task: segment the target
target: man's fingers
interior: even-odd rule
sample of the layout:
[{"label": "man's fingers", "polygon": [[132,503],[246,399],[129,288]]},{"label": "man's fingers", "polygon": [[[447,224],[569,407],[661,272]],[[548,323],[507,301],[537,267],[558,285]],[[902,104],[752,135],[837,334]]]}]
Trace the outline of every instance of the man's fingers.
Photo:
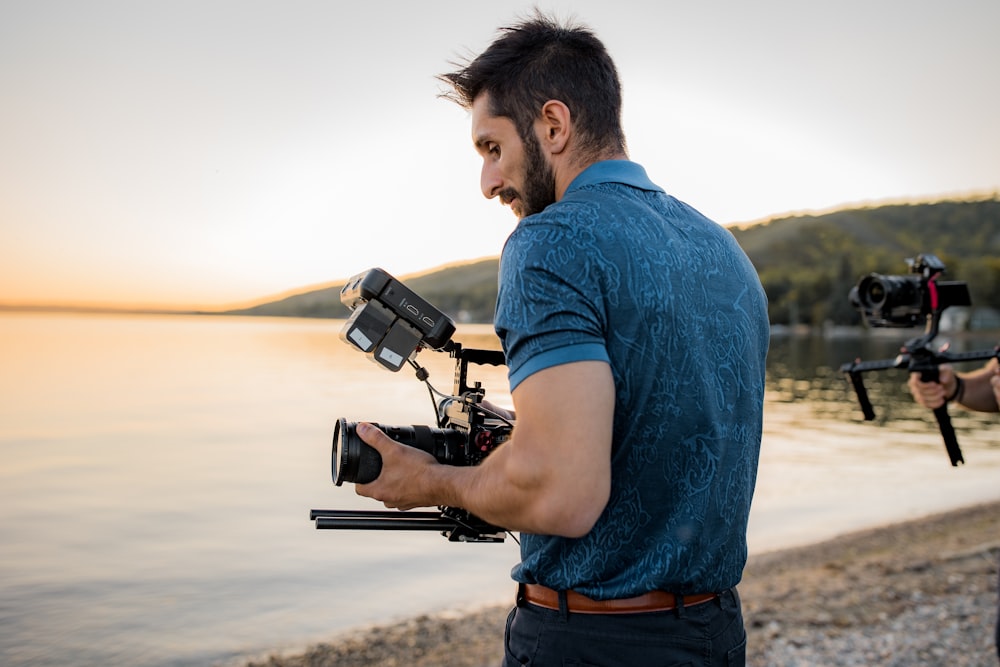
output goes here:
[{"label": "man's fingers", "polygon": [[366,443],[374,448],[381,453],[388,444],[395,442],[379,429],[370,423],[364,422],[358,422],[356,429],[357,435]]}]

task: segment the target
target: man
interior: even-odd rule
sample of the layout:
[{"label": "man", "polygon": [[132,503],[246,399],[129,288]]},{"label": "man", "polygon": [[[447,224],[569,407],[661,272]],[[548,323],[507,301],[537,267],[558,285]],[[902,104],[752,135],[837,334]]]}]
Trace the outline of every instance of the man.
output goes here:
[{"label": "man", "polygon": [[[956,373],[950,365],[939,366],[939,378],[937,382],[921,382],[919,373],[912,373],[908,381],[908,385],[915,400],[921,405],[929,409],[934,409],[948,402],[954,402],[968,409],[983,412],[1000,412],[1000,363],[996,358],[989,361],[984,367],[969,373]],[[1000,601],[998,601],[997,623],[995,633],[995,646],[1000,660]]]},{"label": "man", "polygon": [[394,443],[374,427],[358,425],[358,434],[382,454],[381,477],[356,491],[397,509],[441,505],[463,507],[491,523],[521,532],[521,562],[511,572],[520,589],[507,631],[505,665],[743,665],[746,635],[736,586],[746,560],[746,528],[759,455],[768,331],[766,299],[754,269],[730,233],[649,181],[642,167],[629,161],[620,122],[621,94],[616,68],[601,42],[589,31],[538,15],[506,29],[486,51],[458,71],[440,77],[454,89],[446,96],[471,111],[472,141],[482,160],[482,194],[509,206],[520,220],[502,252],[495,324],[506,358],[517,423],[512,438],[476,467],[446,467],[419,450]]}]

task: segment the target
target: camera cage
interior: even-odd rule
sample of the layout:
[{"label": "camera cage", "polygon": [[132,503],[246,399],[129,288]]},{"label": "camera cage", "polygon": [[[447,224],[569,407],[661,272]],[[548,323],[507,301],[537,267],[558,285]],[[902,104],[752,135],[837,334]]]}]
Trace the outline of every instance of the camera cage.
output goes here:
[{"label": "camera cage", "polygon": [[[437,426],[443,427],[458,414],[467,414],[469,428],[490,416],[511,423],[481,405],[485,392],[480,382],[468,383],[469,364],[503,366],[506,362],[502,351],[468,348],[451,340],[456,328],[452,320],[382,269],[374,268],[351,278],[341,291],[341,302],[354,311],[340,333],[341,339],[367,355],[371,360],[390,371],[397,372],[406,362],[415,368],[417,379],[427,384],[433,401],[436,393],[441,399],[435,406]],[[451,542],[503,542],[508,531],[484,521],[462,508],[442,506],[435,511],[413,512],[366,510],[311,509],[310,516],[317,529],[386,530],[438,531]],[[428,347],[438,352],[448,353],[455,361],[453,394],[443,396],[429,384],[427,371],[416,363],[415,358],[420,351]]]},{"label": "camera cage", "polygon": [[[906,369],[909,373],[919,372],[923,382],[937,381],[939,365],[1000,358],[1000,346],[993,349],[965,352],[951,352],[944,349],[932,349],[931,343],[939,333],[941,316],[944,310],[952,306],[970,306],[971,302],[966,282],[943,282],[939,279],[945,272],[945,264],[934,255],[925,254],[906,260],[910,268],[911,276],[883,276],[879,274],[868,274],[850,292],[849,299],[860,311],[866,324],[873,327],[913,327],[925,322],[924,333],[905,342],[894,359],[863,361],[859,358],[843,364],[840,369],[848,378],[855,392],[865,420],[872,421],[876,416],[862,377],[865,372],[893,369]],[[965,462],[945,403],[933,411],[943,438],[952,467]],[[900,312],[894,311],[890,293],[891,286],[901,284],[917,288],[916,299],[904,305]],[[882,292],[873,291],[873,285],[879,285]]]}]

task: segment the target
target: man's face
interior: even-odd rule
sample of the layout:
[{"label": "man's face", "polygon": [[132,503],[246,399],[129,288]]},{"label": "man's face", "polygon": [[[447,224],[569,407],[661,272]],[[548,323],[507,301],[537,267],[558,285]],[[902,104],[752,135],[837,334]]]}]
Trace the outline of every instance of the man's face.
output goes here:
[{"label": "man's face", "polygon": [[481,190],[487,198],[499,197],[502,203],[509,206],[519,219],[539,212],[555,201],[555,176],[551,165],[547,160],[537,138],[533,132],[527,141],[523,142],[511,118],[490,115],[488,94],[482,94],[474,101],[472,109],[472,137],[476,149],[483,159],[481,175]]}]

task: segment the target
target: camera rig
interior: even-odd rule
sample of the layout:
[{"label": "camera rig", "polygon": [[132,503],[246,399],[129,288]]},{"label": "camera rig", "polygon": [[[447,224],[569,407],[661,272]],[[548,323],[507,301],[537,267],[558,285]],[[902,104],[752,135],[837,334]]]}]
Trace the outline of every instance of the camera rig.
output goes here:
[{"label": "camera rig", "polygon": [[[930,344],[938,334],[942,312],[950,306],[970,306],[971,300],[966,282],[939,280],[945,271],[945,265],[935,255],[925,254],[906,260],[910,268],[910,275],[889,276],[873,273],[863,278],[850,292],[849,299],[861,312],[866,322],[872,327],[914,327],[925,321],[924,334],[905,342],[894,359],[867,361],[856,360],[843,364],[840,370],[847,375],[854,389],[866,421],[875,420],[875,413],[863,381],[862,373],[892,369],[906,369],[909,373],[919,372],[923,382],[938,381],[938,367],[942,364],[1000,358],[1000,349],[952,353],[944,349],[933,349]],[[965,462],[945,403],[934,411],[952,467]]]},{"label": "camera rig", "polygon": [[[502,366],[506,363],[502,351],[465,348],[450,339],[456,328],[450,319],[382,269],[375,268],[352,277],[341,291],[341,301],[354,311],[341,332],[341,339],[369,356],[372,361],[395,373],[407,362],[416,370],[416,377],[427,385],[437,416],[437,428],[422,426],[378,426],[397,442],[428,451],[441,463],[453,465],[477,465],[496,447],[509,439],[514,422],[484,405],[485,390],[480,382],[468,383],[469,364]],[[440,506],[437,511],[415,512],[311,509],[310,518],[318,529],[438,531],[451,542],[504,542],[506,529],[490,524],[461,508]],[[381,470],[381,456],[355,434],[355,424],[342,419],[335,426],[331,464],[333,483],[339,487],[344,481],[362,483],[376,479]],[[450,355],[455,361],[453,394],[444,396],[429,383],[427,371],[415,362],[416,354],[427,347]]]}]

